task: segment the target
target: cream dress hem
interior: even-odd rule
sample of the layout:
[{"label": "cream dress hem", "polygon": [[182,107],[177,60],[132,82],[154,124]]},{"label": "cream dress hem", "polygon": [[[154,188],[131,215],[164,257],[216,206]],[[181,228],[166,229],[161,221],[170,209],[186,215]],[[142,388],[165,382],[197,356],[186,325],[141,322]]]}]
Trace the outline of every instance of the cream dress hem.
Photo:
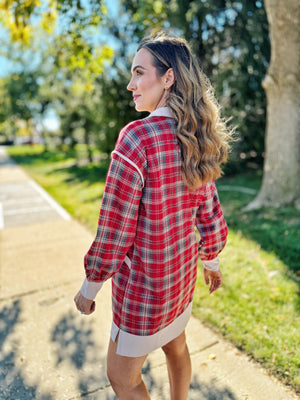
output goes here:
[{"label": "cream dress hem", "polygon": [[118,355],[130,357],[138,357],[146,355],[155,350],[165,345],[180,335],[184,330],[190,318],[192,309],[192,301],[184,312],[169,325],[153,335],[145,336],[140,336],[128,333],[119,328],[114,322],[112,322],[111,333],[111,339],[115,342],[118,337],[117,351],[116,352]]}]

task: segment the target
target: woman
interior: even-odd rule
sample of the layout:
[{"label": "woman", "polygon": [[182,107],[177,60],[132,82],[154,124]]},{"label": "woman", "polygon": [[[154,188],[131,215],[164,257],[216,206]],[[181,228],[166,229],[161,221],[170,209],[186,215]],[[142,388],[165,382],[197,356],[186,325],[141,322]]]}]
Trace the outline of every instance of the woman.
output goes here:
[{"label": "woman", "polygon": [[[93,313],[95,306],[94,299],[103,282],[112,277],[113,320],[107,360],[108,377],[119,400],[150,399],[149,394],[142,380],[141,369],[148,353],[160,347],[165,351],[170,382],[171,400],[187,399],[191,376],[191,364],[184,331],[191,313],[193,292],[195,287],[198,255],[204,264],[204,277],[211,293],[222,285],[222,277],[217,256],[226,243],[227,229],[219,203],[214,181],[221,174],[220,163],[226,160],[229,134],[219,115],[219,109],[213,96],[210,84],[201,71],[185,40],[163,36],[154,36],[142,41],[134,58],[132,66],[132,76],[127,88],[132,92],[136,110],[151,112],[147,118],[130,123],[121,130],[112,158],[100,212],[97,235],[85,258],[86,279],[75,298],[77,309],[85,314]],[[202,239],[197,244],[194,228],[196,224]]]}]

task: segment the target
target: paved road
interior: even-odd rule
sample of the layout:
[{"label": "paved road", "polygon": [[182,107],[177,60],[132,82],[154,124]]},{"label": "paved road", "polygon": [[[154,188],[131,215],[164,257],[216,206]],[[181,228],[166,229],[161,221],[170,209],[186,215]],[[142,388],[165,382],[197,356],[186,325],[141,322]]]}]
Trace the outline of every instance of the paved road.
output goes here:
[{"label": "paved road", "polygon": [[[8,158],[3,148],[0,148],[0,164],[1,168],[0,199],[0,229],[6,227],[22,225],[45,221],[51,221],[61,219],[70,220],[69,214],[58,204],[34,181],[25,175],[23,171],[19,169],[15,163]],[[12,173],[13,181],[9,178]]]},{"label": "paved road", "polygon": [[[0,201],[2,205],[2,227],[0,234],[0,400],[111,400],[116,399],[105,375],[105,359],[111,321],[110,284],[106,283],[97,297],[96,313],[89,317],[83,316],[74,309],[73,298],[80,286],[83,278],[82,259],[93,238],[92,234],[71,218],[34,182],[0,150]],[[229,343],[192,317],[187,330],[188,344],[192,355],[193,379],[188,400],[296,400],[296,396],[272,378]],[[161,349],[150,354],[144,366],[144,377],[151,394],[152,400],[169,400],[166,364]]]}]

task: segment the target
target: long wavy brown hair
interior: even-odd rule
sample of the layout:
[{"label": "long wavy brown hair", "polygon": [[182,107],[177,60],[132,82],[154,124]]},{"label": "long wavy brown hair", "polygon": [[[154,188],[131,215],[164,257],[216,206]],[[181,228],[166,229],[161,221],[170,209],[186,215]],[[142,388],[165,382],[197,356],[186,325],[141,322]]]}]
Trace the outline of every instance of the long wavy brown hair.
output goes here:
[{"label": "long wavy brown hair", "polygon": [[144,38],[137,49],[144,48],[151,52],[153,59],[153,64],[156,68],[159,76],[163,76],[168,69],[172,68],[175,76],[175,81],[171,88],[167,102],[177,123],[177,136],[181,150],[183,179],[188,188],[193,190],[198,188],[204,184],[221,176],[222,172],[220,165],[226,161],[229,148],[229,143],[233,130],[228,128],[225,120],[220,117],[220,108],[214,94],[210,81],[202,71],[197,59],[192,53],[188,44],[184,39],[170,37],[163,34],[156,35]]}]

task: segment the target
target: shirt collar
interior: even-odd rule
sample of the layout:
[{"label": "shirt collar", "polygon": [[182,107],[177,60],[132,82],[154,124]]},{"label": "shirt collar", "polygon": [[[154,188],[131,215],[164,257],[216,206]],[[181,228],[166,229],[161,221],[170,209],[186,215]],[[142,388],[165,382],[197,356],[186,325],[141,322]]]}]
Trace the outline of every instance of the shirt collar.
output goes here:
[{"label": "shirt collar", "polygon": [[167,117],[174,118],[169,107],[160,107],[152,112],[149,116],[149,117],[156,116],[163,116]]}]

